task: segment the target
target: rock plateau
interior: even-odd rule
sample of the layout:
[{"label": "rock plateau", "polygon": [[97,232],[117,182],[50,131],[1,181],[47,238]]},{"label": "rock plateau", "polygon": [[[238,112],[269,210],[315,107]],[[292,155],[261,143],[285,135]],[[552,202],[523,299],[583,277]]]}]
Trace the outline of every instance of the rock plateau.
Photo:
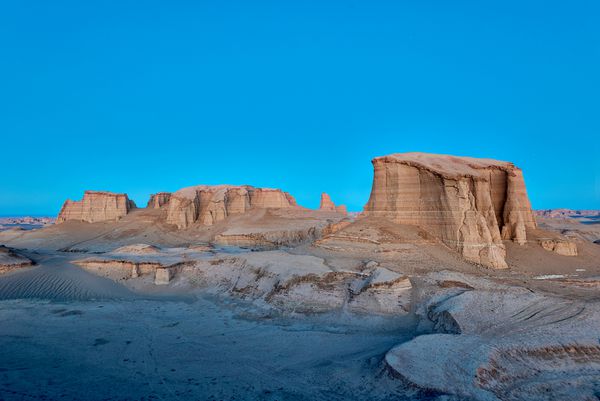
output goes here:
[{"label": "rock plateau", "polygon": [[103,221],[116,221],[123,217],[132,209],[136,207],[134,202],[130,200],[126,194],[122,194],[100,191],[85,191],[83,199],[79,201],[66,200],[56,220],[56,224],[72,220],[92,223]]},{"label": "rock plateau", "polygon": [[493,160],[418,153],[391,154],[373,159],[374,177],[370,198],[365,208],[366,215],[385,217],[397,223],[420,226],[461,254],[469,261],[493,268],[506,268],[504,240],[512,240],[523,245],[527,238],[527,229],[537,228],[527,194],[521,170],[511,163]]}]

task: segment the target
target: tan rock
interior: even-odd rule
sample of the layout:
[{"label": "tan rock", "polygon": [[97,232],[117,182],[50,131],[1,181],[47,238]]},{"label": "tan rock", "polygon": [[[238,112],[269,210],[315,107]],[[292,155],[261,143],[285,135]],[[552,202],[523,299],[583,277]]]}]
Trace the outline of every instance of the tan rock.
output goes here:
[{"label": "tan rock", "polygon": [[158,268],[160,269],[156,269],[155,276],[155,285],[164,285],[169,284],[170,281],[172,277],[171,276],[171,270],[168,268]]},{"label": "tan rock", "polygon": [[336,206],[333,202],[328,194],[323,192],[321,195],[320,205],[319,209],[321,210],[328,211],[335,211],[339,213],[346,214],[347,214],[347,210],[345,205],[342,205]]},{"label": "tan rock", "polygon": [[371,196],[365,208],[366,214],[385,217],[395,222],[420,226],[463,255],[467,260],[494,268],[506,268],[504,238],[522,244],[526,241],[526,229],[536,227],[521,171],[511,163],[493,160],[418,153],[405,153],[373,158],[374,178]]},{"label": "tan rock", "polygon": [[560,255],[567,256],[577,256],[578,254],[577,246],[574,242],[565,240],[557,239],[548,239],[546,240],[541,240],[540,245],[545,249],[556,253]]},{"label": "tan rock", "polygon": [[231,215],[244,213],[250,209],[263,208],[288,208],[296,205],[294,198],[287,193],[277,189],[257,188],[249,186],[240,186],[220,185],[218,186],[195,186],[182,189],[172,194],[167,206],[167,223],[176,225],[180,229],[189,227],[192,223],[197,222],[203,225],[213,225]]},{"label": "tan rock", "polygon": [[152,194],[148,202],[146,207],[149,208],[160,208],[164,206],[169,202],[171,195],[171,193],[167,192],[159,192],[161,193]]},{"label": "tan rock", "polygon": [[324,210],[336,211],[336,206],[332,201],[330,197],[327,193],[322,193],[321,196],[320,205],[319,209]]},{"label": "tan rock", "polygon": [[118,220],[124,216],[132,209],[136,207],[134,202],[128,198],[127,194],[122,194],[100,191],[85,191],[82,201],[74,201],[68,200],[64,203],[56,220],[56,224],[71,220],[88,222],[113,221]]}]

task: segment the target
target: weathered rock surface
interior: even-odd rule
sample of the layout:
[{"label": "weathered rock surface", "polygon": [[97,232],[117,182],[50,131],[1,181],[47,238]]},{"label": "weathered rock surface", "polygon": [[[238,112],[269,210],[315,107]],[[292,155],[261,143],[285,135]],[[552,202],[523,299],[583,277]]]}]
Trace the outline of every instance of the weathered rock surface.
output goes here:
[{"label": "weathered rock surface", "polygon": [[124,216],[132,209],[136,207],[134,202],[129,199],[127,195],[101,191],[85,191],[83,199],[80,201],[67,200],[63,205],[61,210],[56,220],[56,224],[71,220],[74,221],[82,221],[91,223],[105,221],[114,221],[118,220]]},{"label": "weathered rock surface", "polygon": [[15,269],[26,267],[33,265],[33,261],[25,256],[21,255],[12,249],[4,246],[0,246],[0,274],[5,273],[11,271]]},{"label": "weathered rock surface", "polygon": [[393,374],[403,378],[422,388],[452,394],[463,399],[490,400],[546,400],[569,399],[594,400],[600,390],[600,348],[597,337],[600,308],[598,302],[581,302],[534,292],[530,289],[508,286],[458,273],[442,272],[431,275],[437,282],[437,290],[421,289],[421,301],[416,311],[417,315],[431,322],[437,334],[423,335],[390,350],[385,359]]},{"label": "weathered rock surface", "polygon": [[560,239],[546,239],[540,241],[540,245],[545,249],[556,253],[560,255],[567,256],[577,256],[577,246],[574,242]]},{"label": "weathered rock surface", "polygon": [[320,205],[319,209],[321,210],[328,211],[335,211],[339,213],[346,214],[347,214],[347,210],[345,205],[342,205],[336,206],[333,202],[330,197],[327,193],[322,193],[321,196]]},{"label": "weathered rock surface", "polygon": [[171,196],[171,193],[167,192],[159,192],[161,193],[152,194],[147,204],[147,208],[160,208],[168,204],[169,201]]},{"label": "weathered rock surface", "polygon": [[506,252],[502,240],[512,240],[523,245],[527,237],[527,229],[536,227],[521,170],[511,163],[493,160],[418,153],[405,153],[373,158],[374,177],[371,195],[364,211],[368,215],[385,217],[397,223],[417,225],[423,228],[463,255],[466,260],[494,268],[506,268],[505,256]]},{"label": "weathered rock surface", "polygon": [[168,203],[167,214],[167,223],[176,225],[181,230],[196,222],[202,225],[213,225],[231,215],[241,214],[251,209],[262,208],[289,208],[296,205],[294,198],[287,193],[277,189],[257,188],[249,186],[240,186],[221,185],[217,186],[195,186],[182,189],[172,194]]},{"label": "weathered rock surface", "polygon": [[205,288],[212,293],[231,295],[252,301],[261,306],[273,307],[281,311],[296,313],[318,313],[344,308],[355,313],[407,315],[410,309],[412,285],[407,277],[380,267],[362,272],[343,270],[334,270],[326,264],[324,259],[309,255],[298,255],[280,251],[267,251],[263,252],[250,252],[234,256],[230,255],[216,255],[210,259],[198,259],[195,264],[185,266],[181,271],[176,285],[191,284]]},{"label": "weathered rock surface", "polygon": [[321,196],[319,209],[324,210],[336,211],[336,206],[332,201],[330,197],[327,193],[322,193]]}]

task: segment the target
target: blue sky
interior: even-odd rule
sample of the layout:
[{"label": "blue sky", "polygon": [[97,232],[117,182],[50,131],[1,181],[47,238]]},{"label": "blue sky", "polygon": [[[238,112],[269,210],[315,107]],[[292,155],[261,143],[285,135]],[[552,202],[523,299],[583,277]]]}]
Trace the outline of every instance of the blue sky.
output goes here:
[{"label": "blue sky", "polygon": [[419,151],[511,160],[523,169],[533,207],[600,208],[600,3],[593,1],[213,1],[6,1],[0,4],[0,129],[3,169],[0,185],[0,215],[27,214],[56,214],[65,198],[79,199],[85,189],[126,192],[142,206],[151,192],[176,190],[188,185],[230,183],[281,188],[292,193],[303,206],[317,207],[321,191],[329,192],[336,203],[346,203],[351,210],[360,210],[369,197],[373,157],[398,152]]}]

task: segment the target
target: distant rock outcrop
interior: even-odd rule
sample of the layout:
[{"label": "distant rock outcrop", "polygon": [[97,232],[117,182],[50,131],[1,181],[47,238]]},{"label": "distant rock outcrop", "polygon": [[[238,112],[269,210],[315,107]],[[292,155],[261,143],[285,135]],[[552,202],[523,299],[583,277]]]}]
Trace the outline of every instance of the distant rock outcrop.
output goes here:
[{"label": "distant rock outcrop", "polygon": [[537,210],[533,212],[536,216],[552,218],[573,218],[592,217],[596,217],[600,216],[600,210],[577,210],[562,208],[558,209],[553,209]]},{"label": "distant rock outcrop", "polygon": [[330,197],[327,193],[322,193],[321,196],[319,209],[322,210],[327,210],[334,211],[336,210],[336,206],[332,201]]},{"label": "distant rock outcrop", "polygon": [[321,210],[328,211],[336,211],[343,214],[347,214],[347,210],[345,205],[342,205],[336,206],[333,202],[328,194],[323,192],[321,195],[320,205],[319,209]]},{"label": "distant rock outcrop", "polygon": [[85,191],[83,199],[79,201],[66,200],[56,220],[56,224],[71,220],[88,222],[113,221],[118,220],[124,216],[132,209],[136,207],[133,201],[129,199],[127,195],[101,191]]},{"label": "distant rock outcrop", "polygon": [[494,268],[506,268],[505,256],[506,252],[502,239],[511,240],[524,245],[527,236],[526,229],[536,227],[521,170],[511,163],[493,160],[418,153],[405,153],[373,158],[374,178],[370,198],[365,208],[365,214],[386,217],[395,222],[420,226],[463,255],[466,260]]},{"label": "distant rock outcrop", "polygon": [[176,225],[180,229],[189,227],[192,223],[197,222],[203,225],[212,225],[224,219],[230,215],[239,214],[255,208],[288,208],[296,205],[294,198],[287,193],[277,189],[257,188],[250,186],[234,186],[228,185],[210,186],[202,185],[182,189],[172,194],[168,203],[167,212],[167,223]]},{"label": "distant rock outcrop", "polygon": [[153,194],[151,195],[146,207],[149,208],[160,208],[164,206],[169,202],[171,195],[171,193],[167,192],[161,192],[159,193]]}]

